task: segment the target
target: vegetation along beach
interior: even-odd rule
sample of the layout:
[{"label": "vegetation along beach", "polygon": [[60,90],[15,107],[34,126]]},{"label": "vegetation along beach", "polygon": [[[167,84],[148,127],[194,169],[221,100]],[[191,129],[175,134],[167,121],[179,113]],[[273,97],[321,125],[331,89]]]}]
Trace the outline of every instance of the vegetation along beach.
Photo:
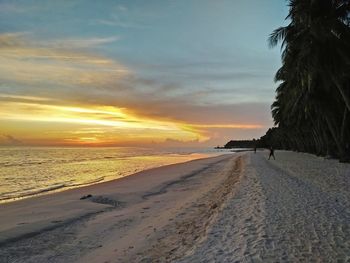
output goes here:
[{"label": "vegetation along beach", "polygon": [[327,262],[350,263],[350,0],[328,0],[214,1],[206,0],[146,1],[130,0],[86,1],[0,0],[0,263],[68,263],[72,262],[105,263],[171,262],[184,263]]}]

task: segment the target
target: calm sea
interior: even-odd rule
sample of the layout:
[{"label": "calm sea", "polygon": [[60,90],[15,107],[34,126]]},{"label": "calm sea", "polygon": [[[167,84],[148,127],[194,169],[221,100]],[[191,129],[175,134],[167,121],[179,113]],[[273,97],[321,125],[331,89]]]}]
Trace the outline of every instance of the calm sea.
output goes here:
[{"label": "calm sea", "polygon": [[170,149],[164,150],[145,148],[128,148],[124,147],[112,148],[72,148],[24,147],[0,147],[0,202],[6,202],[15,200],[21,198],[77,187],[120,178],[142,170],[191,160],[213,156],[224,153],[216,151],[213,149]]}]

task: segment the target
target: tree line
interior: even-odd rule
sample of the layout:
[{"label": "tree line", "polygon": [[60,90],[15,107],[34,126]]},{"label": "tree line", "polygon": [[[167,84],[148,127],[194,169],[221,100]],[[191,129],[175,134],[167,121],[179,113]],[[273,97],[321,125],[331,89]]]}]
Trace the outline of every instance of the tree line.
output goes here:
[{"label": "tree line", "polygon": [[276,97],[271,107],[275,127],[268,130],[266,134],[260,138],[257,144],[261,147],[272,146],[276,148],[313,153],[319,155],[336,157],[343,161],[349,161],[350,151],[350,7],[350,0],[289,0],[289,14],[287,18],[289,24],[273,31],[269,38],[269,43],[272,48],[281,43],[281,53],[282,65],[275,75],[275,81],[279,83],[276,92]]},{"label": "tree line", "polygon": [[[257,142],[254,138],[253,140],[232,140],[226,143],[223,148],[229,149],[236,148],[252,148],[257,147]],[[219,146],[218,148],[220,148]]]}]

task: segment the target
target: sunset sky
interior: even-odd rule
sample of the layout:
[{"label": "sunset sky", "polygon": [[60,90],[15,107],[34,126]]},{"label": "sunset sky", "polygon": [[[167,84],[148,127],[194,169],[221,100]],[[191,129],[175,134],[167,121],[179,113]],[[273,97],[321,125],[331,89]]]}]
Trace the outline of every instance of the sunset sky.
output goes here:
[{"label": "sunset sky", "polygon": [[274,73],[280,65],[280,49],[268,49],[267,36],[276,28],[284,24],[287,11],[286,2],[279,0],[163,0],[89,1],[85,0],[49,1],[0,1],[0,145],[40,145],[161,146],[211,146],[222,145],[231,139],[248,139],[261,137],[272,124],[270,109],[276,85],[273,81]]}]

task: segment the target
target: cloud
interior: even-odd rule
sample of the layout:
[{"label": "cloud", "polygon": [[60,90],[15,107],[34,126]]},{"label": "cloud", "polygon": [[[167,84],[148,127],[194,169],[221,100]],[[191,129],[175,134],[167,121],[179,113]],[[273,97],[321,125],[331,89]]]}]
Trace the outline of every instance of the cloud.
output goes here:
[{"label": "cloud", "polygon": [[[5,121],[11,121],[33,123],[60,123],[63,127],[71,124],[84,126],[101,127],[113,134],[114,133],[123,134],[124,139],[131,136],[134,138],[147,138],[150,136],[155,136],[157,140],[166,136],[172,135],[175,138],[180,138],[186,141],[195,138],[200,138],[201,134],[187,127],[181,123],[142,117],[136,115],[131,113],[126,110],[114,107],[94,107],[90,105],[90,107],[65,106],[61,105],[39,104],[35,101],[21,102],[7,101],[2,101],[0,107],[0,120]],[[12,111],[15,107],[16,111]]]},{"label": "cloud", "polygon": [[[43,86],[47,89],[54,86],[57,90],[61,87],[71,88],[79,86],[90,87],[108,86],[117,83],[118,80],[130,74],[127,68],[116,61],[84,51],[74,50],[78,47],[90,47],[117,40],[114,38],[104,38],[59,40],[36,43],[23,39],[23,33],[10,33],[0,35],[0,77],[3,83],[24,85],[33,87],[34,90]],[[71,49],[67,48],[71,45]]]},{"label": "cloud", "polygon": [[87,38],[67,39],[61,39],[48,41],[43,44],[45,46],[53,48],[74,49],[90,48],[98,46],[105,44],[112,43],[117,41],[121,38],[120,37],[114,36],[115,37],[95,38]]},{"label": "cloud", "polygon": [[157,144],[163,147],[181,147],[185,146],[190,147],[198,147],[204,143],[208,141],[207,140],[201,141],[197,139],[192,140],[188,141],[179,140],[177,139],[167,138],[162,142]]},{"label": "cloud", "polygon": [[[24,96],[20,95],[8,94],[0,93],[0,101],[29,101],[44,102],[48,102],[53,100],[50,98],[41,97],[33,96]],[[1,89],[1,85],[0,87]]]},{"label": "cloud", "polygon": [[92,21],[92,24],[99,25],[109,26],[113,27],[128,28],[145,28],[146,26],[144,22],[142,23],[143,22],[130,21],[129,17],[125,13],[129,10],[124,6],[120,5],[116,7],[117,13],[121,13],[121,15],[119,14],[113,14],[109,17],[101,19],[96,19]]},{"label": "cloud", "polygon": [[19,46],[23,43],[22,38],[27,35],[31,33],[28,32],[11,32],[7,33],[4,33],[0,34],[0,47],[3,48],[10,47]]},{"label": "cloud", "polygon": [[79,38],[69,38],[44,40],[40,41],[32,39],[33,35],[31,32],[11,32],[9,33],[4,33],[0,34],[0,47],[4,48],[7,47],[17,48],[21,47],[30,49],[30,47],[34,49],[42,48],[53,49],[63,49],[67,50],[78,49],[82,49],[94,47],[118,41],[120,38],[119,36],[101,37]]},{"label": "cloud", "polygon": [[123,12],[129,11],[128,10],[128,8],[124,5],[117,5],[117,10],[119,10]]},{"label": "cloud", "polygon": [[241,124],[248,125],[270,125],[271,121],[270,108],[270,103],[260,102],[246,102],[238,103],[234,101],[226,102],[230,100],[229,96],[225,101],[217,100],[210,104],[206,103],[192,95],[188,93],[178,96],[168,96],[158,91],[143,92],[139,90],[128,89],[123,92],[118,92],[118,96],[113,96],[113,91],[106,90],[105,93],[100,93],[98,98],[91,98],[91,94],[81,94],[81,100],[90,103],[102,103],[106,105],[117,105],[120,107],[126,108],[141,115],[156,118],[172,120],[180,120],[185,123],[189,123],[201,125],[221,124],[232,125],[237,125]]},{"label": "cloud", "polygon": [[96,24],[109,26],[125,28],[139,28],[146,27],[135,23],[123,21],[118,19],[97,19],[92,23]]},{"label": "cloud", "polygon": [[7,134],[3,134],[2,137],[3,137],[2,141],[0,138],[0,144],[5,145],[20,145],[24,143],[20,140],[12,136]]}]

